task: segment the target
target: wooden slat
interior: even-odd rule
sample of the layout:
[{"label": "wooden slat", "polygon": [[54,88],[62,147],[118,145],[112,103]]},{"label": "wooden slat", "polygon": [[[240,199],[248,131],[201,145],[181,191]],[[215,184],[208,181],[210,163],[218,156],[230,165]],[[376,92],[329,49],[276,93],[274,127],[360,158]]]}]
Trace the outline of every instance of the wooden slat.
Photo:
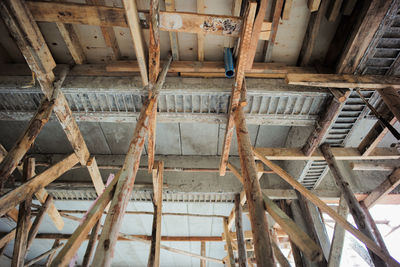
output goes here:
[{"label": "wooden slat", "polygon": [[257,265],[260,266],[273,266],[273,255],[268,230],[268,224],[265,213],[264,202],[258,178],[254,156],[252,150],[251,142],[246,123],[244,114],[243,107],[239,105],[235,113],[235,119],[236,133],[241,166],[241,170],[244,183],[244,190],[246,194],[252,231],[253,233],[253,239]]},{"label": "wooden slat", "polygon": [[292,8],[293,0],[285,0],[285,1],[282,14],[282,20],[289,20],[290,18],[290,13]]},{"label": "wooden slat", "polygon": [[[13,267],[19,267],[24,265],[24,261],[27,250],[27,243],[29,231],[31,225],[30,220],[31,215],[32,193],[27,193],[29,194],[24,195],[24,201],[20,203],[19,207],[18,218],[16,229],[15,239],[14,246],[13,255],[11,265]],[[34,174],[35,168],[35,158],[28,158],[24,160],[23,171],[23,182],[27,182]]]},{"label": "wooden slat", "polygon": [[271,60],[273,48],[274,46],[277,33],[281,14],[284,0],[275,0],[273,3],[272,7],[273,13],[272,22],[272,26],[271,31],[269,37],[266,41],[264,47],[264,62],[270,62]]},{"label": "wooden slat", "polygon": [[[372,0],[366,13],[359,17],[359,20],[354,27],[354,29],[347,41],[346,45],[337,64],[336,69],[336,73],[348,73],[350,74],[355,72],[362,58],[367,50],[369,45],[373,39],[376,32],[383,19],[387,13],[389,8],[391,4],[391,1],[379,0]],[[354,2],[352,1],[345,1],[348,2]]]},{"label": "wooden slat", "polygon": [[90,175],[97,194],[97,195],[101,195],[103,192],[105,188],[105,186],[100,172],[96,161],[95,157],[90,157],[88,161],[86,166],[88,170]]},{"label": "wooden slat", "polygon": [[26,129],[9,152],[4,158],[1,162],[0,167],[0,183],[4,184],[15,169],[25,154],[30,149],[36,138],[39,134],[41,130],[48,121],[51,115],[54,106],[54,102],[43,99],[37,111],[33,117],[30,121]]},{"label": "wooden slat", "polygon": [[[197,36],[197,41],[198,57],[198,61],[204,61],[204,45],[205,35],[202,33],[198,33]],[[204,14],[205,12],[204,7],[204,0],[197,0],[197,13],[200,14]]]},{"label": "wooden slat", "polygon": [[319,10],[320,6],[322,0],[308,0],[307,4],[310,11],[310,12],[314,12]]},{"label": "wooden slat", "polygon": [[[201,256],[206,256],[206,244],[203,240],[201,243]],[[200,261],[200,267],[206,267],[206,260],[202,259]]]},{"label": "wooden slat", "polygon": [[313,63],[311,60],[312,54],[314,50],[322,21],[325,15],[328,5],[330,1],[328,0],[319,0],[320,4],[321,2],[319,9],[315,12],[311,13],[308,24],[307,28],[300,52],[298,60],[298,65],[303,66],[307,66]]},{"label": "wooden slat", "polygon": [[398,262],[389,255],[385,254],[382,249],[375,244],[371,239],[348,223],[346,219],[339,215],[333,209],[329,207],[321,200],[280,167],[274,163],[273,163],[264,157],[255,149],[253,149],[254,154],[266,165],[298,191],[306,198],[314,204],[321,209],[321,211],[326,213],[344,228],[352,234],[362,242],[368,247],[390,264],[394,266],[400,266]]},{"label": "wooden slat", "polygon": [[239,47],[239,53],[238,57],[236,61],[235,72],[235,80],[231,95],[228,112],[228,121],[226,127],[223,146],[222,149],[220,165],[220,176],[224,176],[226,171],[230,148],[234,130],[234,122],[233,113],[239,104],[243,84],[244,84],[245,71],[247,68],[247,54],[249,50],[251,42],[251,37],[256,8],[257,5],[256,2],[250,1],[248,6],[246,10],[245,15],[244,26],[242,30]]},{"label": "wooden slat", "polygon": [[228,255],[228,260],[227,265],[233,267],[235,267],[235,260],[233,252],[231,236],[229,232],[227,219],[224,219],[223,222],[223,226],[226,239],[225,237]]},{"label": "wooden slat", "polygon": [[89,239],[89,240],[85,253],[82,263],[82,267],[89,267],[90,265],[91,259],[95,250],[96,240],[97,242],[98,233],[100,229],[101,224],[100,219],[94,226],[91,231],[91,233]]},{"label": "wooden slat", "polygon": [[[338,17],[339,16],[343,1],[344,0],[332,0],[329,5],[329,6],[327,10],[326,17],[329,22],[335,22]],[[344,2],[348,2],[350,1],[346,1]]]},{"label": "wooden slat", "polygon": [[160,265],[160,253],[161,231],[162,209],[163,178],[163,173],[164,163],[161,161],[155,163],[153,170],[153,200],[154,212],[153,219],[152,236],[150,250],[150,254],[148,262],[148,267],[155,267]]},{"label": "wooden slat", "polygon": [[44,187],[56,179],[61,175],[70,169],[78,163],[78,159],[75,154],[71,154],[61,161],[55,164],[43,172],[35,176],[31,179],[24,183],[20,186],[4,195],[0,199],[0,216],[6,213],[24,200],[27,195],[32,194]]},{"label": "wooden slat", "polygon": [[242,214],[242,209],[240,201],[240,194],[235,195],[235,222],[236,232],[238,251],[238,257],[239,267],[246,267],[247,260],[247,256],[245,243],[243,231]]},{"label": "wooden slat", "polygon": [[136,1],[127,0],[123,0],[124,7],[125,9],[125,13],[131,34],[132,39],[134,44],[135,52],[136,57],[140,71],[143,86],[147,86],[149,78],[148,79],[145,51],[144,42],[140,25],[137,8]]},{"label": "wooden slat", "polygon": [[[49,2],[27,1],[27,5],[31,11],[33,16],[36,21],[59,22],[73,24],[83,24],[101,26],[128,27],[130,19],[125,19],[125,14],[124,9],[112,7],[94,6],[70,3],[57,3]],[[184,32],[198,34],[198,33],[220,35],[231,37],[237,37],[241,34],[242,20],[240,17],[208,14],[201,14],[186,12],[176,12],[160,11],[160,30],[171,32]],[[261,34],[260,37],[263,40],[268,40],[271,26],[270,22],[264,21],[262,28],[266,30],[265,34]],[[141,17],[148,22],[148,13],[144,12],[140,12]],[[60,16],[59,11],[69,16]],[[209,25],[213,25],[213,27],[203,27],[204,24]],[[227,30],[226,26],[230,27]]]},{"label": "wooden slat", "polygon": [[[174,61],[178,61],[179,59],[179,49],[178,34],[175,32],[169,32],[169,36],[171,44],[171,49],[173,60]],[[175,0],[165,0],[165,5],[166,11],[175,12]]]},{"label": "wooden slat", "polygon": [[[242,0],[233,0],[232,2],[232,6],[231,15],[239,18],[242,5]],[[224,37],[224,47],[233,48],[235,44],[236,38],[228,37]]]},{"label": "wooden slat", "polygon": [[77,35],[73,27],[73,26],[74,25],[57,22],[56,24],[59,31],[76,65],[77,64],[84,64],[86,61],[86,57],[80,43]]}]

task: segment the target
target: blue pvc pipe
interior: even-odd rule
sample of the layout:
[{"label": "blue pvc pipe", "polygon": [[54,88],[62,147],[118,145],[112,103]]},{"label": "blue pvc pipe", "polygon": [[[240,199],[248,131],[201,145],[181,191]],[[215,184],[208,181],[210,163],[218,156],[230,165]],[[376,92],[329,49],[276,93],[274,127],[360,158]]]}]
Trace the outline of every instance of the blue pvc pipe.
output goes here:
[{"label": "blue pvc pipe", "polygon": [[235,73],[232,52],[231,48],[224,47],[224,59],[225,75],[227,78],[231,78],[234,77]]}]

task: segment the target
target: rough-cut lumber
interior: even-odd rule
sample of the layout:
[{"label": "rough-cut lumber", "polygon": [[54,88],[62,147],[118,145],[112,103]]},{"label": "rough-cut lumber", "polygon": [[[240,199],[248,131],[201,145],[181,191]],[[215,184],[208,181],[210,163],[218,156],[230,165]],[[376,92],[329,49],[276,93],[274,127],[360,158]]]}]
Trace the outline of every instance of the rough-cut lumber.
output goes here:
[{"label": "rough-cut lumber", "polygon": [[[50,266],[51,263],[54,258],[56,251],[55,249],[53,252],[53,253],[50,254],[46,260],[45,264],[43,265],[47,267]],[[52,248],[55,248],[59,246],[60,242],[58,239],[56,239],[53,244]]]},{"label": "rough-cut lumber", "polygon": [[273,255],[268,230],[268,224],[266,218],[263,196],[262,195],[259,180],[258,182],[257,171],[249,134],[245,120],[243,109],[243,107],[239,105],[235,113],[235,122],[237,138],[241,167],[242,176],[244,181],[244,190],[246,194],[249,211],[250,220],[252,228],[254,245],[257,265],[260,266],[273,266]]},{"label": "rough-cut lumber", "polygon": [[53,246],[53,248],[52,248],[46,252],[32,259],[26,263],[25,263],[24,267],[26,267],[30,266],[43,259],[47,257],[48,255],[50,259],[50,256],[53,254],[61,247],[65,244],[58,244],[57,246]]},{"label": "rough-cut lumber", "polygon": [[105,223],[93,261],[93,266],[106,265],[110,265],[116,241],[118,237],[118,232],[122,222],[123,216],[130,198],[139,166],[141,155],[148,130],[150,118],[158,98],[158,92],[162,87],[171,61],[171,57],[163,68],[154,90],[151,98],[146,101],[142,108],[141,113],[134,132],[120,175],[118,175],[118,183],[116,187],[115,192]]},{"label": "rough-cut lumber", "polygon": [[[101,26],[114,26],[128,28],[130,18],[125,16],[125,12],[122,8],[99,6],[95,6],[71,3],[57,3],[49,2],[27,1],[26,3],[33,15],[33,19],[37,21],[54,22],[60,22],[68,24],[83,24]],[[242,21],[241,17],[206,14],[201,14],[185,12],[176,12],[160,11],[160,31],[197,33],[221,35],[232,37],[239,37],[242,27]],[[149,20],[149,14],[145,12],[139,12],[140,17],[144,18],[144,23]],[[263,29],[269,29],[272,23],[263,21]],[[270,34],[263,34],[259,36],[264,40],[268,40]],[[203,25],[212,25],[205,27]],[[140,25],[138,20],[138,26]]]},{"label": "rough-cut lumber", "polygon": [[321,23],[325,15],[328,5],[330,1],[328,0],[318,0],[318,4],[319,8],[317,8],[316,12],[311,13],[310,16],[307,28],[300,52],[298,60],[298,65],[302,66],[306,66],[312,63],[311,58],[318,36]]},{"label": "rough-cut lumber", "polygon": [[[326,13],[326,17],[329,22],[335,22],[338,17],[340,13],[340,10],[342,6],[343,0],[331,0],[330,3]],[[347,0],[343,2],[351,2]]]},{"label": "rough-cut lumber", "polygon": [[248,5],[245,13],[244,22],[243,28],[241,32],[241,36],[239,46],[239,54],[236,61],[235,70],[235,81],[233,86],[229,105],[228,116],[228,121],[226,127],[223,144],[221,156],[220,169],[220,176],[224,176],[226,171],[230,148],[234,130],[234,111],[238,106],[241,95],[241,91],[246,89],[242,88],[244,84],[245,71],[247,68],[247,54],[248,54],[251,42],[251,37],[253,25],[257,4],[256,2],[251,1]]},{"label": "rough-cut lumber", "polygon": [[[372,240],[375,240],[374,233],[373,235],[372,227],[366,219],[366,216],[364,212],[356,198],[347,181],[342,175],[337,164],[336,160],[333,155],[328,144],[324,144],[320,147],[323,153],[326,161],[335,180],[337,185],[340,189],[346,202],[349,207],[349,210],[353,217],[358,229]],[[370,249],[368,250],[372,260],[376,266],[385,266],[386,259],[382,258],[382,256],[379,256],[367,246]],[[388,256],[387,249],[385,252],[383,248],[379,248]]]},{"label": "rough-cut lumber", "polygon": [[291,8],[292,8],[293,0],[285,0],[285,1],[282,13],[282,20],[289,20],[290,16]]},{"label": "rough-cut lumber", "polygon": [[[334,231],[331,245],[330,250],[328,262],[328,267],[335,267],[340,265],[340,261],[341,259],[344,242],[345,234],[345,229],[337,223],[335,223]],[[339,202],[338,210],[338,214],[344,218],[347,218],[348,212],[348,208],[345,200],[342,195]]]},{"label": "rough-cut lumber", "polygon": [[400,183],[400,168],[397,168],[389,175],[387,179],[383,182],[368,195],[363,201],[366,206],[366,207],[370,208],[374,206],[378,201],[397,187]]},{"label": "rough-cut lumber", "polygon": [[70,24],[66,24],[59,22],[56,23],[56,24],[59,31],[76,65],[77,64],[84,64],[86,61],[86,57],[84,53],[80,43],[77,35],[73,27],[74,26]]},{"label": "rough-cut lumber", "polygon": [[400,96],[398,92],[392,87],[388,87],[384,89],[379,89],[377,90],[379,94],[385,103],[398,121],[400,120]]},{"label": "rough-cut lumber", "polygon": [[368,248],[372,250],[386,261],[394,266],[400,266],[398,262],[389,255],[388,255],[368,237],[364,234],[358,230],[349,223],[343,217],[338,215],[332,208],[328,207],[325,203],[312,193],[280,167],[266,158],[259,154],[257,150],[253,149],[254,154],[266,165],[277,174],[287,182],[305,197],[318,207],[322,210],[321,211],[326,213],[344,228],[365,244]]},{"label": "rough-cut lumber", "polygon": [[[18,267],[23,266],[25,257],[27,250],[27,242],[30,228],[31,224],[30,219],[31,215],[32,193],[24,195],[25,200],[20,203],[19,207],[15,238],[13,254],[11,265],[13,267]],[[35,158],[28,158],[24,160],[23,171],[23,181],[26,182],[33,176],[35,168]]]},{"label": "rough-cut lumber", "polygon": [[36,216],[34,221],[29,231],[29,232],[26,245],[26,250],[28,251],[34,240],[39,230],[39,227],[44,218],[45,215],[49,208],[51,203],[53,203],[53,199],[52,196],[48,195],[46,200],[42,207],[40,208],[39,212]]},{"label": "rough-cut lumber", "polygon": [[78,157],[74,154],[72,154],[67,157],[61,161],[55,164],[43,172],[37,175],[25,182],[20,186],[4,195],[0,199],[0,217],[6,213],[24,200],[26,196],[34,193],[40,189],[44,187],[56,179],[61,175],[70,169],[76,164],[78,163]]},{"label": "rough-cut lumber", "polygon": [[229,232],[228,223],[227,219],[224,219],[223,221],[223,225],[225,237],[225,239],[228,255],[228,260],[227,265],[233,267],[235,267],[235,258],[233,252],[231,236]]},{"label": "rough-cut lumber", "polygon": [[251,38],[250,45],[247,56],[247,68],[245,69],[251,69],[253,64],[258,44],[258,42],[260,38],[260,34],[262,30],[262,26],[266,13],[266,12],[268,5],[268,0],[260,0],[259,4],[256,17],[253,25],[253,29],[251,34]]},{"label": "rough-cut lumber", "polygon": [[12,173],[20,162],[23,157],[30,148],[33,143],[43,127],[48,121],[51,115],[54,106],[54,102],[43,99],[36,113],[29,123],[26,129],[23,133],[19,138],[12,148],[1,162],[0,167],[0,183],[4,184],[8,178]]},{"label": "rough-cut lumber", "polygon": [[[396,149],[388,148],[375,148],[372,153],[365,157],[359,152],[357,148],[340,148],[332,147],[332,152],[337,160],[380,160],[399,159],[400,155]],[[314,153],[308,157],[304,154],[300,148],[254,148],[258,152],[256,156],[261,155],[269,160],[324,160],[324,158],[319,148]]]},{"label": "rough-cut lumber", "polygon": [[95,249],[95,246],[100,228],[101,224],[100,219],[94,226],[91,231],[91,233],[89,239],[89,240],[85,253],[82,263],[82,267],[88,267],[90,266],[90,262]]},{"label": "rough-cut lumber", "polygon": [[285,255],[283,254],[278,245],[276,241],[275,240],[271,240],[273,250],[275,258],[276,258],[277,262],[279,262],[280,266],[283,267],[291,267],[291,266]]},{"label": "rough-cut lumber", "polygon": [[[336,73],[348,73],[350,74],[355,72],[362,58],[367,50],[369,45],[373,39],[376,31],[377,31],[383,19],[387,13],[392,1],[382,0],[371,0],[368,9],[365,14],[359,17],[353,31],[348,39],[345,47],[342,52],[336,67]],[[354,1],[345,1],[349,3]]]},{"label": "rough-cut lumber", "polygon": [[308,0],[307,4],[310,11],[310,12],[314,12],[319,10],[321,2],[323,1],[321,0]]},{"label": "rough-cut lumber", "polygon": [[359,163],[354,162],[350,163],[351,170],[368,171],[392,171],[394,170],[394,166],[382,164],[364,163]]},{"label": "rough-cut lumber", "polygon": [[392,87],[399,89],[400,87],[400,78],[389,76],[367,75],[361,76],[346,74],[306,74],[288,73],[286,77],[286,82],[291,85],[298,85],[307,86],[322,87],[347,88],[358,88],[366,90],[370,90],[383,89],[385,92],[385,88]]},{"label": "rough-cut lumber", "polygon": [[102,177],[97,164],[95,157],[91,156],[93,157],[90,157],[86,165],[87,168],[89,172],[93,184],[96,191],[97,195],[101,195],[103,192],[105,188],[104,181],[103,183]]},{"label": "rough-cut lumber", "polygon": [[266,41],[264,47],[264,62],[270,62],[272,57],[272,53],[275,42],[276,37],[280,20],[283,4],[284,0],[277,0],[273,2],[272,7],[273,12],[272,19],[272,24],[271,31],[269,37]]},{"label": "rough-cut lumber", "polygon": [[[123,4],[125,9],[125,13],[127,21],[133,42],[134,43],[135,53],[138,63],[142,80],[143,86],[148,85],[148,79],[146,59],[145,52],[144,42],[140,25],[136,1],[127,0],[123,0]],[[84,13],[83,12],[82,8],[80,12]]]},{"label": "rough-cut lumber", "polygon": [[[204,61],[204,43],[205,35],[202,33],[198,33],[197,36],[198,61]],[[202,14],[206,13],[205,12],[204,8],[205,10],[204,0],[197,0],[197,13]]]},{"label": "rough-cut lumber", "polygon": [[235,222],[236,232],[238,251],[238,259],[239,267],[246,267],[247,261],[246,249],[243,231],[242,216],[242,209],[240,201],[240,196],[238,193],[235,197]]},{"label": "rough-cut lumber", "polygon": [[[331,126],[335,121],[337,117],[341,111],[344,105],[344,102],[339,102],[336,98],[332,97],[327,107],[327,108],[322,111],[323,113],[320,118],[314,130],[310,135],[302,149],[302,150],[307,157],[313,154],[320,144],[321,141],[326,135]],[[348,91],[346,99],[350,95],[350,91]]]},{"label": "rough-cut lumber", "polygon": [[[178,61],[179,59],[179,52],[178,33],[174,32],[169,32],[169,36],[171,44],[171,49],[173,60],[174,61]],[[165,0],[165,5],[166,11],[175,12],[175,0]]]},{"label": "rough-cut lumber", "polygon": [[[206,244],[203,240],[201,243],[201,256],[206,256]],[[206,267],[206,261],[203,259],[201,259],[200,262],[200,267]]]},{"label": "rough-cut lumber", "polygon": [[162,209],[163,177],[163,172],[164,164],[161,160],[155,163],[152,174],[153,176],[153,202],[154,210],[152,232],[152,236],[150,249],[150,253],[148,263],[148,267],[158,267],[160,264],[160,253],[161,231]]}]

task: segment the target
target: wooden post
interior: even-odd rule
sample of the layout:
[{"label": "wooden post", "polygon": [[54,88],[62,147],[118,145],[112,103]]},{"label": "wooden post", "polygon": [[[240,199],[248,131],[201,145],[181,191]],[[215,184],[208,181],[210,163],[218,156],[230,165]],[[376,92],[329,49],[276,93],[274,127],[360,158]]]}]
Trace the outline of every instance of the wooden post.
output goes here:
[{"label": "wooden post", "polygon": [[[330,250],[328,262],[328,267],[335,267],[340,265],[345,235],[345,229],[337,223],[336,222],[334,229],[334,231],[331,245]],[[343,217],[347,219],[348,212],[348,208],[345,200],[343,196],[343,194],[340,199],[339,205],[338,208],[338,214]]]},{"label": "wooden post", "polygon": [[23,157],[30,148],[33,143],[43,127],[48,121],[52,112],[54,105],[54,101],[49,101],[44,98],[41,103],[36,113],[29,123],[26,129],[11,150],[9,151],[0,165],[0,183],[4,184],[8,178],[15,169]]},{"label": "wooden post", "polygon": [[393,113],[397,120],[398,122],[400,119],[400,96],[396,89],[392,87],[388,87],[386,88],[377,90],[379,94],[392,113]]},{"label": "wooden post", "polygon": [[99,219],[92,229],[86,251],[83,259],[82,266],[83,267],[88,267],[90,266],[90,262],[95,249],[95,246],[100,228],[101,224],[100,219]]},{"label": "wooden post", "polygon": [[[369,223],[366,219],[366,216],[349,185],[340,172],[335,159],[332,153],[328,144],[324,144],[321,146],[321,150],[328,164],[332,174],[345,199],[356,224],[359,230],[367,236],[372,240],[375,240],[371,225]],[[381,258],[369,249],[369,253],[376,267],[377,266],[386,266],[382,258]]]},{"label": "wooden post", "polygon": [[268,230],[267,232],[268,226],[265,213],[264,203],[259,182],[257,176],[257,171],[251,143],[244,115],[243,108],[239,105],[235,113],[235,121],[238,144],[241,166],[242,175],[244,182],[244,188],[246,193],[253,236],[257,266],[272,266],[274,265],[271,245]]},{"label": "wooden post", "polygon": [[42,207],[40,208],[39,212],[36,217],[29,232],[29,233],[27,241],[26,250],[28,251],[39,230],[39,227],[44,218],[44,217],[50,206],[50,205],[53,201],[53,199],[51,195],[48,195],[46,200]]},{"label": "wooden post", "polygon": [[[24,261],[26,252],[27,251],[26,247],[28,236],[29,229],[30,225],[31,207],[32,201],[32,193],[24,195],[25,200],[20,204],[19,208],[17,225],[14,246],[13,256],[11,266],[15,267],[19,267],[24,265]],[[24,162],[23,175],[24,182],[31,178],[34,172],[35,168],[35,158],[27,158]]]},{"label": "wooden post", "polygon": [[[205,241],[201,241],[201,256],[206,256],[206,245]],[[202,259],[200,261],[200,267],[206,267],[206,260]]]},{"label": "wooden post", "polygon": [[228,228],[228,223],[227,219],[224,219],[223,222],[224,232],[227,249],[228,255],[228,260],[227,265],[233,267],[235,267],[235,260],[233,252],[232,243],[230,232]]},{"label": "wooden post", "polygon": [[150,254],[148,262],[148,267],[158,267],[160,264],[160,250],[161,232],[162,210],[163,176],[163,171],[164,165],[163,161],[159,161],[161,162],[157,162],[153,169],[153,202],[154,210],[152,232],[152,236],[150,250]]},{"label": "wooden post", "polygon": [[[51,263],[54,258],[55,254],[56,251],[52,251],[54,252],[50,254],[46,260],[45,264],[43,265],[47,267],[50,266]],[[53,244],[52,248],[55,248],[59,246],[60,242],[58,239],[56,239]]]},{"label": "wooden post", "polygon": [[242,209],[240,201],[240,194],[235,195],[235,214],[236,212],[235,219],[236,233],[237,237],[238,255],[239,267],[246,267],[247,265],[246,245],[245,242],[243,234],[242,215]]}]

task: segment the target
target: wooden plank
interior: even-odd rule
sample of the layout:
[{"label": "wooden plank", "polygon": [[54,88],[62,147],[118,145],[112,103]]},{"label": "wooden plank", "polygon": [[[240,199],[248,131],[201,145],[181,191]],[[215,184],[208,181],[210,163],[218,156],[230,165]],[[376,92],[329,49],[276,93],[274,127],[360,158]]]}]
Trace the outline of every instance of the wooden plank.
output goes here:
[{"label": "wooden plank", "polygon": [[[376,240],[372,231],[372,227],[366,219],[365,213],[358,202],[346,179],[342,175],[337,164],[336,160],[333,155],[328,144],[321,145],[321,149],[323,154],[333,176],[345,199],[350,211],[359,230],[369,238],[372,240]],[[367,246],[369,250],[368,250],[372,260],[376,266],[385,266],[386,259],[379,256]],[[389,256],[388,252],[381,248],[379,249],[384,252],[386,258]]]},{"label": "wooden plank", "polygon": [[[198,57],[198,61],[202,62],[203,60],[204,62],[204,45],[205,35],[202,33],[198,33],[197,35],[197,39]],[[204,6],[205,8],[204,1],[204,0],[197,0],[197,13],[199,14],[203,14],[205,13]]]},{"label": "wooden plank", "polygon": [[[343,0],[333,0],[329,5],[329,6],[326,13],[326,17],[329,22],[335,22],[339,16],[341,7],[342,7]],[[344,1],[347,2],[351,2],[349,1]]]},{"label": "wooden plank", "polygon": [[[201,243],[201,256],[206,256],[206,244],[203,240]],[[200,267],[206,267],[206,261],[203,259],[201,259],[200,262]]]},{"label": "wooden plank", "polygon": [[[169,36],[171,44],[171,49],[173,60],[174,62],[179,60],[179,51],[178,34],[175,32],[169,32]],[[175,12],[175,0],[165,0],[165,5],[166,11]]]},{"label": "wooden plank", "polygon": [[[46,260],[45,264],[43,265],[47,267],[50,266],[51,263],[55,256],[56,250],[54,250],[53,253],[50,254]],[[58,247],[58,246],[60,243],[58,239],[56,239],[53,244],[52,248],[54,248]]]},{"label": "wooden plank", "polygon": [[59,244],[56,246],[54,246],[49,250],[34,258],[30,260],[26,263],[25,263],[24,267],[27,267],[32,265],[47,257],[49,257],[55,253],[56,253],[57,250],[65,244]]},{"label": "wooden plank", "polygon": [[89,267],[90,265],[91,259],[95,250],[96,240],[97,242],[98,233],[100,229],[101,224],[100,219],[94,226],[91,231],[88,244],[86,249],[82,263],[82,267]]},{"label": "wooden plank", "polygon": [[40,209],[38,214],[37,214],[33,223],[29,231],[28,238],[27,237],[26,250],[28,251],[34,240],[39,230],[40,225],[42,222],[45,216],[45,215],[49,208],[51,203],[53,203],[53,199],[51,195],[48,195],[46,200],[45,202]]},{"label": "wooden plank", "polygon": [[[345,230],[342,226],[337,223],[335,223],[334,231],[331,245],[330,250],[328,262],[328,267],[335,267],[340,265],[343,247],[344,246]],[[338,208],[338,214],[344,218],[347,218],[348,212],[348,208],[345,199],[341,196]]]},{"label": "wooden plank", "polygon": [[32,194],[44,187],[56,179],[61,175],[70,169],[78,163],[78,159],[75,154],[71,154],[61,161],[55,164],[43,172],[35,176],[31,179],[24,183],[20,186],[4,195],[0,199],[0,217],[6,213],[24,200],[27,195]]},{"label": "wooden plank", "polygon": [[234,121],[233,114],[234,110],[238,107],[242,89],[245,90],[242,86],[244,83],[245,71],[247,68],[247,54],[249,50],[251,42],[251,37],[253,25],[257,3],[252,0],[247,7],[244,18],[244,26],[242,30],[239,46],[239,54],[236,61],[235,70],[235,80],[231,95],[228,112],[228,121],[226,127],[223,146],[222,149],[220,165],[219,167],[220,171],[220,176],[224,176],[226,171],[230,148],[234,130]]},{"label": "wooden plank", "polygon": [[[23,196],[25,200],[21,202],[19,206],[18,219],[16,229],[15,239],[14,246],[13,255],[12,259],[11,266],[16,267],[23,266],[25,257],[27,250],[27,242],[29,233],[29,229],[31,225],[30,221],[31,215],[32,193],[29,193]],[[26,182],[33,176],[35,168],[35,158],[28,158],[24,160],[23,171],[23,182]]]},{"label": "wooden plank", "polygon": [[306,198],[321,209],[321,211],[326,213],[333,219],[362,242],[368,247],[390,264],[394,266],[399,266],[399,263],[395,260],[389,255],[385,254],[382,249],[375,244],[371,239],[361,232],[355,228],[349,223],[343,217],[338,215],[332,208],[328,207],[325,203],[312,193],[296,180],[280,167],[274,163],[273,163],[264,157],[255,149],[253,149],[254,154],[266,165],[298,191]]},{"label": "wooden plank", "polygon": [[164,165],[163,160],[155,163],[153,170],[153,200],[154,212],[153,219],[152,234],[150,250],[150,254],[148,262],[148,267],[159,266],[160,264],[160,252],[161,232],[162,210],[162,204],[163,182],[163,171]]},{"label": "wooden plank", "polygon": [[23,133],[19,138],[7,155],[5,156],[0,165],[0,183],[4,184],[15,169],[25,154],[30,149],[36,138],[39,134],[41,130],[48,121],[51,115],[54,106],[54,102],[43,99],[37,111],[33,117],[30,121],[27,127]]},{"label": "wooden plank", "polygon": [[105,186],[100,172],[95,158],[94,156],[90,157],[86,165],[93,183],[94,187],[96,191],[97,195],[101,195],[103,192],[105,188]]},{"label": "wooden plank", "polygon": [[125,9],[125,13],[131,34],[132,39],[134,44],[136,58],[139,66],[140,72],[142,79],[143,86],[147,86],[149,81],[147,72],[147,68],[145,52],[145,46],[140,25],[136,1],[127,0],[123,0],[123,4]]},{"label": "wooden plank", "polygon": [[238,146],[241,166],[241,170],[244,182],[244,190],[246,194],[249,211],[250,220],[253,234],[253,239],[257,265],[260,266],[273,266],[273,255],[268,230],[268,225],[266,217],[263,197],[261,191],[260,184],[258,180],[256,166],[251,144],[250,138],[244,116],[243,107],[239,105],[235,113],[235,122]]},{"label": "wooden plank", "polygon": [[250,45],[247,56],[247,65],[246,70],[251,69],[253,64],[258,44],[258,43],[262,29],[262,25],[265,17],[267,8],[268,6],[268,1],[270,0],[260,0],[259,3],[256,17],[253,25],[253,29],[251,34],[251,38]]},{"label": "wooden plank", "polygon": [[320,2],[321,3],[319,8],[317,8],[316,12],[311,13],[306,31],[298,59],[298,65],[303,66],[307,66],[313,63],[311,60],[312,54],[319,34],[320,26],[325,15],[328,5],[330,1],[328,0],[319,0],[318,7]]},{"label": "wooden plank", "polygon": [[107,215],[106,220],[93,261],[93,265],[96,266],[106,264],[110,262],[113,254],[115,244],[118,237],[117,233],[121,225],[128,201],[130,200],[131,192],[132,192],[144,144],[149,125],[150,117],[152,113],[154,106],[157,101],[159,91],[162,87],[171,61],[171,56],[168,62],[164,66],[156,85],[151,98],[146,101],[142,108],[128,151],[122,170],[109,211]]},{"label": "wooden plank", "polygon": [[[240,17],[240,13],[242,5],[242,0],[233,0],[232,2],[232,6],[231,15],[236,17]],[[224,47],[232,48],[235,46],[236,38],[228,37],[224,37]],[[235,55],[236,57],[236,54]]]},{"label": "wooden plank", "polygon": [[290,18],[290,13],[292,8],[293,2],[293,0],[285,0],[285,1],[282,14],[282,20],[289,20]]},{"label": "wooden plank", "polygon": [[[357,148],[332,148],[332,152],[337,160],[380,160],[399,159],[400,155],[395,149],[389,148],[375,148],[368,156],[364,156],[359,152]],[[316,149],[312,155],[308,157],[304,154],[300,148],[254,148],[258,152],[255,157],[259,158],[257,155],[261,155],[269,160],[325,160],[320,149]]]},{"label": "wooden plank", "polygon": [[286,82],[291,85],[298,85],[320,87],[348,88],[359,88],[369,90],[384,89],[388,87],[400,88],[400,78],[393,77],[387,76],[375,76],[369,75],[359,76],[347,74],[293,74],[289,73],[286,77]]},{"label": "wooden plank", "polygon": [[245,243],[243,231],[242,214],[242,209],[240,201],[240,194],[235,195],[235,222],[237,242],[238,252],[238,259],[239,267],[246,267],[247,265],[247,256]]},{"label": "wooden plank", "polygon": [[320,6],[322,0],[308,0],[307,5],[310,11],[310,12],[314,12],[319,10]]},{"label": "wooden plank", "polygon": [[351,170],[366,171],[393,171],[395,167],[391,165],[382,164],[364,163],[359,163],[354,162],[350,163]]},{"label": "wooden plank", "polygon": [[[83,24],[99,26],[110,26],[127,28],[130,23],[130,18],[125,19],[125,14],[124,9],[114,7],[94,6],[71,3],[61,3],[30,1],[25,2],[32,13],[34,20],[38,21],[53,22],[60,22],[68,24]],[[198,34],[198,33],[220,35],[230,37],[240,37],[243,20],[237,16],[230,16],[184,12],[160,11],[160,31],[177,32],[184,32]],[[262,28],[267,31],[259,36],[263,40],[269,40],[269,33],[268,29],[272,26],[270,22],[264,21]],[[145,25],[148,21],[149,14],[144,12],[139,12]],[[68,14],[68,16],[61,16],[59,12],[63,14]],[[211,25],[211,27],[205,27],[202,25]]]},{"label": "wooden plank", "polygon": [[391,173],[385,181],[384,181],[367,196],[363,201],[368,208],[372,208],[376,203],[386,195],[388,194],[397,187],[400,183],[400,168],[397,168]]},{"label": "wooden plank", "polygon": [[233,267],[235,267],[235,260],[233,252],[231,236],[229,232],[227,219],[224,219],[223,222],[223,226],[226,239],[225,237],[228,255],[228,260],[227,265]]},{"label": "wooden plank", "polygon": [[86,61],[86,57],[83,50],[72,24],[66,24],[58,22],[56,24],[59,31],[72,57],[76,65],[77,64],[84,64]]},{"label": "wooden plank", "polygon": [[400,117],[400,96],[398,92],[392,87],[388,87],[384,89],[379,89],[377,90],[382,99],[398,121],[399,121]]},{"label": "wooden plank", "polygon": [[345,48],[342,52],[336,67],[336,73],[354,73],[374,37],[375,33],[379,27],[383,19],[387,13],[391,4],[391,1],[379,0],[372,0],[370,4],[366,13],[359,17],[359,20],[354,27],[354,29],[351,34],[347,41]]},{"label": "wooden plank", "polygon": [[271,62],[272,52],[274,46],[279,24],[284,0],[275,0],[272,6],[273,13],[272,22],[272,26],[270,34],[268,40],[267,38],[265,44],[264,49],[264,62]]}]

